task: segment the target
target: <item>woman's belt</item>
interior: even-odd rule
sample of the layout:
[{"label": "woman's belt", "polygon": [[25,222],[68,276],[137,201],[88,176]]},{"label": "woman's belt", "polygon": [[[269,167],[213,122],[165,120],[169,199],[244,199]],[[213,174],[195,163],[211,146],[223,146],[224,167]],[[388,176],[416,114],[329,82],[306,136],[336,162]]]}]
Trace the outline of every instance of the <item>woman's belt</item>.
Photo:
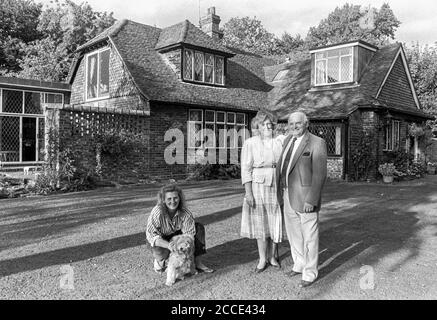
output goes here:
[{"label": "woman's belt", "polygon": [[276,164],[272,164],[270,165],[266,165],[262,166],[254,167],[255,169],[258,168],[276,168]]}]

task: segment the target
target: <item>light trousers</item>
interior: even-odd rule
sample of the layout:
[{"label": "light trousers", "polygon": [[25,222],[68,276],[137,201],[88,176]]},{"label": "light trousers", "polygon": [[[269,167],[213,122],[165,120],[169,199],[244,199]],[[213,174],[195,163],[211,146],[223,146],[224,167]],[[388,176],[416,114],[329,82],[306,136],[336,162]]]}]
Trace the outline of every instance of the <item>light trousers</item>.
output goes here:
[{"label": "light trousers", "polygon": [[290,245],[292,257],[294,262],[293,271],[302,273],[302,280],[312,282],[318,277],[318,261],[319,241],[318,212],[304,213],[300,213],[291,208],[288,193],[288,189],[284,189],[284,222],[287,235]]}]

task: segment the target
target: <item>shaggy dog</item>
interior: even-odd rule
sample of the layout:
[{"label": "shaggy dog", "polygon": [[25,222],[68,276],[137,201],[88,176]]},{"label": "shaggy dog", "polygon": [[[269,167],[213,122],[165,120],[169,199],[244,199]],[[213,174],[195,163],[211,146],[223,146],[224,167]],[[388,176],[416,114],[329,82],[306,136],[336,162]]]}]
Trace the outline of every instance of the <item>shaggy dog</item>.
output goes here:
[{"label": "shaggy dog", "polygon": [[195,267],[194,254],[194,240],[191,236],[187,235],[178,235],[173,237],[171,241],[173,243],[174,249],[170,254],[168,261],[167,272],[167,276],[166,285],[169,286],[173,285],[177,279],[183,280],[185,275],[189,273],[194,274],[198,274]]}]

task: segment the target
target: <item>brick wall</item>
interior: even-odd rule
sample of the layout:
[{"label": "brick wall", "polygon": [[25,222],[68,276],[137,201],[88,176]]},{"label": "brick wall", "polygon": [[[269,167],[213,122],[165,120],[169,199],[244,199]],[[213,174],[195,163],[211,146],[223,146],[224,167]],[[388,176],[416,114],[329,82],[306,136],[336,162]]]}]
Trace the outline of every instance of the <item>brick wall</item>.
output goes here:
[{"label": "brick wall", "polygon": [[328,178],[331,179],[335,180],[339,180],[343,179],[343,167],[344,163],[343,158],[328,158],[327,164],[328,172]]},{"label": "brick wall", "polygon": [[134,134],[141,135],[143,142],[142,146],[125,156],[125,158],[113,158],[107,155],[102,155],[102,175],[104,179],[115,180],[134,180],[148,177],[150,173],[149,156],[149,145],[150,120],[148,116],[106,113],[100,112],[83,112],[77,111],[59,110],[60,149],[70,148],[75,156],[77,162],[76,165],[92,170],[96,169],[97,162],[96,160],[95,135],[110,129],[114,129],[118,131],[125,130]]}]

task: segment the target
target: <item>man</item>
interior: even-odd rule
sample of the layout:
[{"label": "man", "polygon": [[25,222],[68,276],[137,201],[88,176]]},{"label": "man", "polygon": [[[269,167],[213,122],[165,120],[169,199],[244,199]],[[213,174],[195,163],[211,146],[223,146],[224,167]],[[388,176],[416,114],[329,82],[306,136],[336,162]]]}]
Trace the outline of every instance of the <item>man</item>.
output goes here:
[{"label": "man", "polygon": [[302,273],[302,280],[298,286],[306,287],[312,284],[318,276],[318,253],[319,241],[318,216],[321,205],[321,193],[327,176],[327,148],[324,140],[308,132],[309,123],[306,115],[302,112],[296,112],[289,115],[288,124],[289,134],[284,141],[283,150],[276,169],[278,197],[279,202],[283,210],[285,228],[290,244],[294,265],[290,277]]}]

